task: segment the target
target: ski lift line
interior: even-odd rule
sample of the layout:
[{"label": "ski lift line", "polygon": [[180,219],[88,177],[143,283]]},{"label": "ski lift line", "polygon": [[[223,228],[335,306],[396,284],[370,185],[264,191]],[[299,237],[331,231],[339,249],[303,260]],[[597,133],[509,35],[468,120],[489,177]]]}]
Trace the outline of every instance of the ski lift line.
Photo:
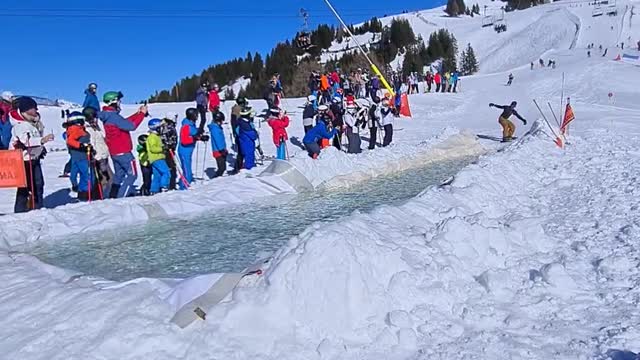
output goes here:
[{"label": "ski lift line", "polygon": [[395,93],[389,84],[375,64],[371,60],[362,47],[360,43],[340,16],[335,9],[328,0],[324,0],[327,5],[342,25],[345,31],[349,34],[356,44],[362,55],[364,55],[371,67],[375,74],[379,76],[383,84],[392,96],[395,96]]},{"label": "ski lift line", "polygon": [[[214,15],[200,14],[146,14],[142,15],[132,14],[115,14],[111,15],[102,13],[50,13],[46,14],[24,13],[11,13],[0,10],[0,17],[40,18],[48,18],[83,17],[95,19],[128,19],[133,18],[137,19],[182,18],[210,18],[214,17],[219,18],[237,19],[246,18],[261,18],[268,17],[272,18],[291,19],[300,18],[296,15],[254,14],[218,14]],[[318,19],[333,19],[334,15],[319,15],[314,17]],[[361,13],[356,15],[355,13],[348,16],[361,16],[365,17],[370,15]]]}]

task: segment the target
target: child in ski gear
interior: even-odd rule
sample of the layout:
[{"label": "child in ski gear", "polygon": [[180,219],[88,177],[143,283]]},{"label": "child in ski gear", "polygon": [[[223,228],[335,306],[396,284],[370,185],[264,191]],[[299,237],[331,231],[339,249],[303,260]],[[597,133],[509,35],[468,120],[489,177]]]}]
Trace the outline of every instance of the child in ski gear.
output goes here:
[{"label": "child in ski gear", "polygon": [[431,88],[434,80],[434,78],[433,74],[429,71],[428,71],[425,77],[425,79],[427,87],[425,91],[425,93],[431,92]]},{"label": "child in ski gear", "polygon": [[328,131],[326,122],[329,117],[326,112],[330,111],[326,105],[320,105],[318,108],[319,113],[316,125],[303,137],[303,143],[310,156],[314,159],[316,159],[320,153],[320,147],[317,143],[322,139],[332,139],[337,133],[336,129]]},{"label": "child in ski gear", "polygon": [[204,130],[204,126],[206,125],[206,114],[208,110],[208,99],[209,85],[208,81],[202,81],[200,88],[196,92],[196,107],[198,112],[200,116],[200,124],[198,128],[202,134]]},{"label": "child in ski gear", "polygon": [[192,163],[192,157],[196,142],[199,138],[199,130],[195,124],[197,120],[199,110],[194,108],[188,108],[185,113],[186,117],[182,122],[179,135],[178,155],[180,162],[184,179],[188,183],[184,185],[184,181],[179,182],[180,189],[183,190],[187,188],[187,186],[193,182]]},{"label": "child in ski gear", "polygon": [[85,94],[85,98],[83,104],[83,108],[91,107],[98,111],[100,110],[100,104],[97,95],[96,96],[97,90],[97,84],[95,83],[90,83],[84,93]]},{"label": "child in ski gear", "polygon": [[355,103],[350,103],[352,104],[347,104],[345,113],[343,119],[346,127],[345,131],[348,141],[348,153],[361,153],[361,142],[359,134],[359,125],[358,121],[359,117],[358,108]]},{"label": "child in ski gear", "polygon": [[258,134],[253,125],[253,112],[251,107],[245,107],[241,113],[241,117],[238,124],[238,139],[240,148],[244,158],[244,168],[248,170],[252,169],[256,165],[255,161],[256,141],[258,138]]},{"label": "child in ski gear", "polygon": [[139,161],[143,178],[143,182],[140,191],[140,195],[147,196],[151,194],[152,173],[153,171],[149,160],[146,142],[147,144],[148,134],[143,134],[138,137],[138,144],[136,149],[138,154],[138,161]]},{"label": "child in ski gear", "polygon": [[11,124],[9,115],[12,109],[13,94],[8,91],[4,91],[0,98],[0,150],[7,150],[10,144],[11,134],[12,125]]},{"label": "child in ski gear", "polygon": [[214,84],[213,89],[209,92],[208,99],[208,105],[209,111],[211,111],[214,118],[215,118],[215,113],[219,112],[221,102],[218,91],[219,91],[219,87],[218,84]]},{"label": "child in ski gear", "polygon": [[369,113],[369,119],[368,124],[370,132],[370,137],[368,149],[371,150],[375,149],[377,138],[377,129],[379,126],[379,122],[381,118],[380,103],[380,98],[376,96],[372,99],[374,104],[370,106]]},{"label": "child in ski gear", "polygon": [[217,166],[216,177],[223,176],[226,169],[226,158],[228,154],[223,128],[222,127],[225,117],[222,112],[218,112],[212,122],[208,126],[211,137],[212,154],[216,161]]},{"label": "child in ski gear", "polygon": [[[72,173],[79,174],[80,178],[78,184],[78,200],[83,201],[91,200],[89,197],[89,192],[93,185],[94,172],[91,168],[91,164],[92,152],[90,136],[85,129],[85,116],[79,112],[72,112],[69,115],[65,124],[67,137],[66,141],[71,157]],[[92,193],[92,198],[96,195]]]},{"label": "child in ski gear", "polygon": [[161,137],[165,155],[165,159],[170,171],[170,177],[168,189],[171,190],[176,190],[177,168],[175,154],[178,143],[178,135],[176,126],[178,114],[173,112],[168,112],[163,117],[159,132],[160,137]]},{"label": "child in ski gear", "polygon": [[303,124],[305,135],[313,126],[314,119],[317,112],[317,102],[316,96],[312,95],[308,95],[307,102],[304,108],[303,113]]},{"label": "child in ski gear", "polygon": [[340,150],[341,149],[341,145],[342,129],[344,125],[343,117],[344,111],[342,107],[342,99],[336,96],[333,100],[330,109],[331,114],[333,114],[333,118],[331,124],[333,128],[337,130],[337,134],[333,139],[333,146]]},{"label": "child in ski gear", "polygon": [[19,97],[16,102],[15,110],[11,110],[9,114],[12,125],[10,144],[8,149],[18,149],[22,150],[27,183],[26,187],[17,189],[14,207],[14,212],[18,213],[41,208],[43,204],[44,181],[40,161],[46,154],[45,144],[53,140],[54,136],[52,134],[43,136],[44,126],[40,120],[36,102],[31,97]]},{"label": "child in ski gear", "polygon": [[[92,107],[87,107],[83,109],[83,114],[85,117],[85,131],[89,134],[92,148],[94,152],[94,160],[95,162],[92,166],[92,170],[96,172],[97,177],[96,188],[97,192],[91,192],[94,197],[99,196],[103,198],[106,191],[111,185],[113,176],[113,172],[109,164],[109,151],[105,139],[105,132],[101,129],[96,117],[97,115],[97,110]],[[101,186],[101,190],[97,190],[97,186]]]},{"label": "child in ski gear", "polygon": [[147,115],[147,105],[142,105],[137,112],[126,119],[120,115],[122,93],[110,91],[103,95],[103,101],[107,104],[98,114],[98,118],[103,122],[105,134],[105,138],[114,166],[114,173],[113,183],[110,190],[109,198],[131,196],[135,193],[134,184],[137,178],[136,162],[132,152],[133,147],[130,132],[135,131],[139,126]]},{"label": "child in ski gear", "polygon": [[286,142],[288,139],[288,135],[286,129],[289,125],[289,117],[285,114],[282,113],[281,109],[277,108],[272,108],[270,111],[271,115],[267,121],[268,125],[272,128],[273,132],[273,141],[277,149],[277,154],[276,158],[280,160],[286,160]]},{"label": "child in ski gear", "polygon": [[148,160],[152,168],[151,194],[156,194],[168,188],[170,177],[170,170],[165,160],[165,150],[159,132],[162,125],[162,120],[158,119],[151,119],[148,124],[149,132],[147,139],[146,146],[148,156]]},{"label": "child in ski gear", "polygon": [[457,92],[457,85],[458,83],[459,75],[457,71],[454,71],[451,76],[451,82],[453,85],[453,90],[452,90],[454,93]]},{"label": "child in ski gear", "polygon": [[234,172],[236,172],[243,167],[243,156],[240,149],[237,130],[238,128],[240,116],[242,109],[248,105],[246,98],[242,97],[237,97],[236,104],[232,107],[231,120],[231,134],[233,139],[233,143],[235,147],[236,157],[234,167]]},{"label": "child in ski gear", "polygon": [[513,74],[511,72],[508,77],[508,81],[506,85],[509,86],[511,85],[514,78]]},{"label": "child in ski gear", "polygon": [[381,116],[381,124],[384,130],[384,137],[382,146],[385,147],[391,144],[393,135],[393,125],[394,113],[393,109],[389,106],[389,100],[384,99],[381,104],[380,114]]},{"label": "child in ski gear", "polygon": [[503,141],[511,141],[515,132],[515,125],[508,119],[513,115],[514,115],[523,122],[524,126],[528,122],[523,118],[520,115],[515,109],[518,102],[514,101],[509,105],[497,105],[493,103],[488,104],[491,107],[495,107],[504,111],[502,113],[499,117],[498,121],[503,129]]},{"label": "child in ski gear", "polygon": [[440,92],[441,80],[441,76],[439,72],[436,72],[434,76],[434,80],[436,85],[436,89],[435,91],[436,93]]}]

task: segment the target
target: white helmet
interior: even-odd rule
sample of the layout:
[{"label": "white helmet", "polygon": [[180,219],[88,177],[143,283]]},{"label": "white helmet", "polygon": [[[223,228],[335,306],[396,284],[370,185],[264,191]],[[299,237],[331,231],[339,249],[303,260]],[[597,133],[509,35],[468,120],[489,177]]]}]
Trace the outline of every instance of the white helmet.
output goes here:
[{"label": "white helmet", "polygon": [[314,95],[309,95],[307,98],[307,99],[309,102],[313,102],[316,101],[317,97]]},{"label": "white helmet", "polygon": [[164,114],[163,119],[166,119],[174,121],[174,122],[177,121],[178,114],[174,112],[169,111]]},{"label": "white helmet", "polygon": [[1,98],[3,99],[10,102],[13,99],[14,95],[12,92],[8,91],[4,91],[3,93],[2,91]]}]

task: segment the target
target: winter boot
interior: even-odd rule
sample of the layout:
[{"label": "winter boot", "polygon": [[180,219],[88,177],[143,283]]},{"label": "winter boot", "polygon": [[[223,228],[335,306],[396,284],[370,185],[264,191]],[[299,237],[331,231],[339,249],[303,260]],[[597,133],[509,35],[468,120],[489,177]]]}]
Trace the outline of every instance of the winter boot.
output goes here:
[{"label": "winter boot", "polygon": [[118,197],[118,193],[120,189],[121,185],[117,184],[113,184],[111,187],[110,193],[109,194],[109,198],[114,199]]},{"label": "winter boot", "polygon": [[78,193],[77,199],[80,201],[88,201],[89,199],[88,192],[82,191]]}]

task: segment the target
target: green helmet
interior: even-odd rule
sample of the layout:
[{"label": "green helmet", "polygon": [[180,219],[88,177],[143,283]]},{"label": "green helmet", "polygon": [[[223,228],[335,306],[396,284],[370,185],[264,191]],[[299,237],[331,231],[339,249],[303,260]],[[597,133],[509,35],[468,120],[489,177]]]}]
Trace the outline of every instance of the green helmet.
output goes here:
[{"label": "green helmet", "polygon": [[113,91],[108,91],[110,92],[106,92],[103,96],[103,102],[107,104],[108,105],[116,102],[120,100],[123,96],[122,92],[118,91],[119,92]]},{"label": "green helmet", "polygon": [[236,99],[236,103],[239,105],[243,106],[247,104],[247,100],[246,97],[239,97]]}]

